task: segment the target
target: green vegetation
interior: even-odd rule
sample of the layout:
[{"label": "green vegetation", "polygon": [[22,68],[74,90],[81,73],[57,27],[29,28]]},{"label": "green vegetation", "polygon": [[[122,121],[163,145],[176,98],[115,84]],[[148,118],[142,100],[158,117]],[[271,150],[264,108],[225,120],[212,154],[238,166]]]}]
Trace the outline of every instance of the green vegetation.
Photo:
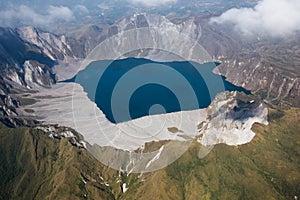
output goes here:
[{"label": "green vegetation", "polygon": [[251,143],[237,147],[233,147],[222,144],[218,145],[203,159],[198,159],[198,153],[202,146],[195,142],[185,154],[178,160],[164,169],[156,172],[144,175],[145,181],[136,187],[140,187],[135,193],[131,193],[130,187],[125,199],[161,199],[292,199],[296,196],[300,197],[300,123],[300,109],[290,109],[286,111],[270,109],[270,126],[256,124],[253,128],[257,135]]},{"label": "green vegetation", "polygon": [[172,133],[183,133],[183,131],[178,129],[177,127],[171,127],[167,129],[169,130],[168,131]]},{"label": "green vegetation", "polygon": [[[80,149],[71,145],[67,139],[58,140],[49,138],[46,134],[40,131],[26,128],[10,129],[1,125],[0,130],[0,199],[85,199],[115,199],[223,199],[292,199],[296,196],[300,197],[300,109],[291,109],[283,110],[279,108],[270,108],[269,117],[270,122],[269,126],[255,124],[253,128],[256,135],[251,143],[237,147],[229,146],[222,144],[218,145],[203,159],[197,158],[202,146],[196,142],[192,143],[188,151],[179,159],[164,169],[155,172],[144,174],[139,177],[140,174],[124,174],[114,170],[108,169],[91,156],[85,149]],[[146,150],[154,150],[169,141],[146,143]],[[126,182],[128,189],[127,193],[122,193],[119,180]],[[99,175],[106,181],[104,183]]]},{"label": "green vegetation", "polygon": [[[25,128],[10,129],[1,125],[0,134],[0,199],[82,199],[85,195],[89,198],[94,199],[114,199],[111,187],[107,187],[99,177],[99,175],[106,174],[104,177],[113,176],[115,172],[107,169],[96,160],[89,155],[85,150],[74,147],[69,143],[67,139],[59,140],[50,139],[45,133],[37,130]],[[83,179],[87,182],[85,185]]]}]

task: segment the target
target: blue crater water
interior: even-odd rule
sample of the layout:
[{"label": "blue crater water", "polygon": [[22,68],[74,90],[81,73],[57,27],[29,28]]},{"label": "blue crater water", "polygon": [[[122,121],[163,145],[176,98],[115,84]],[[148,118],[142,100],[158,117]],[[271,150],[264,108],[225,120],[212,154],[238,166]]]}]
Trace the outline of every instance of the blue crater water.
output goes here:
[{"label": "blue crater water", "polygon": [[222,76],[214,74],[212,71],[219,63],[211,63],[201,64],[193,62],[156,62],[146,59],[128,58],[124,59],[111,61],[109,60],[95,61],[89,64],[84,70],[79,72],[76,76],[65,82],[76,82],[80,84],[87,93],[89,98],[96,103],[110,121],[114,123],[125,122],[151,114],[160,114],[180,111],[193,110],[207,107],[218,93],[225,91],[241,91],[249,95],[250,92],[241,87],[237,87],[229,82]]}]

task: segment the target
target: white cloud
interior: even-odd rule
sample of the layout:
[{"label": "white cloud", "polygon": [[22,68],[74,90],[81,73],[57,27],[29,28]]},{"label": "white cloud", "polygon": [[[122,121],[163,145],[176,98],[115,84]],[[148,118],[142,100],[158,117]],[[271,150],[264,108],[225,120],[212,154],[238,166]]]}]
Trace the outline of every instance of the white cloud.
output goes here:
[{"label": "white cloud", "polygon": [[110,6],[104,3],[100,3],[102,4],[97,5],[97,7],[103,10],[107,10],[110,9]]},{"label": "white cloud", "polygon": [[152,7],[154,7],[168,4],[169,3],[175,3],[178,1],[176,0],[127,0],[131,3],[136,4],[141,4],[145,6]]},{"label": "white cloud", "polygon": [[83,14],[88,14],[89,12],[89,10],[83,5],[77,4],[79,5],[76,5],[74,10],[75,10],[76,13]]},{"label": "white cloud", "polygon": [[3,11],[0,12],[0,26],[9,26],[28,25],[45,27],[56,23],[59,21],[69,21],[73,19],[74,19],[73,13],[68,7],[60,6],[49,6],[47,11],[46,9],[45,14],[41,14],[37,12],[31,8],[25,5],[21,5],[14,8],[7,9]]},{"label": "white cloud", "polygon": [[239,31],[243,34],[248,36],[252,36],[258,34],[262,34],[273,37],[286,37],[291,35],[300,30],[300,0],[262,0],[253,8],[243,8],[237,9],[235,8],[227,11],[220,16],[212,19],[213,22],[233,25],[235,29]]}]

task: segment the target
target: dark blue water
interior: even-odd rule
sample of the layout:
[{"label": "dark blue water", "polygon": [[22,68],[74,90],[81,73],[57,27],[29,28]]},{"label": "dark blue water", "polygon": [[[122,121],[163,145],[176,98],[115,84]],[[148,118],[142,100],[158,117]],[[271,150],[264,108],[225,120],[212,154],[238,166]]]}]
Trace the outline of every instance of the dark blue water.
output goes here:
[{"label": "dark blue water", "polygon": [[82,85],[89,98],[96,103],[110,121],[114,123],[119,123],[142,117],[151,114],[159,114],[187,110],[193,110],[207,107],[215,97],[217,93],[225,91],[241,91],[249,94],[250,92],[240,87],[234,85],[225,80],[223,76],[216,75],[211,71],[219,64],[215,63],[200,64],[193,62],[156,62],[145,59],[130,58],[126,59],[111,61],[108,60],[92,62],[87,68],[80,72],[73,78],[67,82],[76,82]]}]

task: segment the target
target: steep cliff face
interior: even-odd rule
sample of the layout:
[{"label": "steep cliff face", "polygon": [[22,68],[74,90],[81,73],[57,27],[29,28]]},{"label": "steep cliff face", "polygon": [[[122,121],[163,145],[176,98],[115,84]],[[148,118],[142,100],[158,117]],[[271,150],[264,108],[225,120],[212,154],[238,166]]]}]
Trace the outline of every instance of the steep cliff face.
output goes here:
[{"label": "steep cliff face", "polygon": [[240,85],[252,91],[257,94],[259,94],[268,101],[273,102],[279,102],[283,100],[291,104],[296,106],[300,106],[299,100],[300,94],[300,79],[298,78],[283,74],[279,68],[270,67],[269,63],[262,63],[261,61],[254,58],[249,60],[239,62],[239,60],[224,60],[218,69],[222,75],[226,76],[229,81],[237,85]]},{"label": "steep cliff face", "polygon": [[284,101],[295,106],[300,106],[300,104],[298,100],[300,95],[300,75],[299,71],[300,62],[299,49],[300,45],[299,36],[297,36],[282,40],[266,38],[265,39],[255,38],[243,38],[227,27],[219,27],[200,18],[196,23],[202,27],[202,37],[199,41],[214,58],[221,63],[215,72],[223,75],[231,82],[237,85],[242,86],[257,94],[259,94],[268,101],[277,103]]},{"label": "steep cliff face", "polygon": [[63,35],[59,36],[49,33],[38,30],[33,27],[29,26],[25,26],[27,27],[22,27],[17,30],[18,33],[22,40],[23,40],[40,48],[41,52],[52,60],[63,60],[67,59],[68,56],[73,57],[74,55],[70,46],[67,42],[67,38]]},{"label": "steep cliff face", "polygon": [[49,57],[44,53],[42,48],[22,39],[17,31],[9,28],[0,28],[0,44],[1,74],[1,78],[8,81],[11,81],[19,85],[19,86],[28,87],[35,85],[46,86],[50,87],[55,81],[54,77],[50,69],[55,64],[55,60],[54,60]]}]

